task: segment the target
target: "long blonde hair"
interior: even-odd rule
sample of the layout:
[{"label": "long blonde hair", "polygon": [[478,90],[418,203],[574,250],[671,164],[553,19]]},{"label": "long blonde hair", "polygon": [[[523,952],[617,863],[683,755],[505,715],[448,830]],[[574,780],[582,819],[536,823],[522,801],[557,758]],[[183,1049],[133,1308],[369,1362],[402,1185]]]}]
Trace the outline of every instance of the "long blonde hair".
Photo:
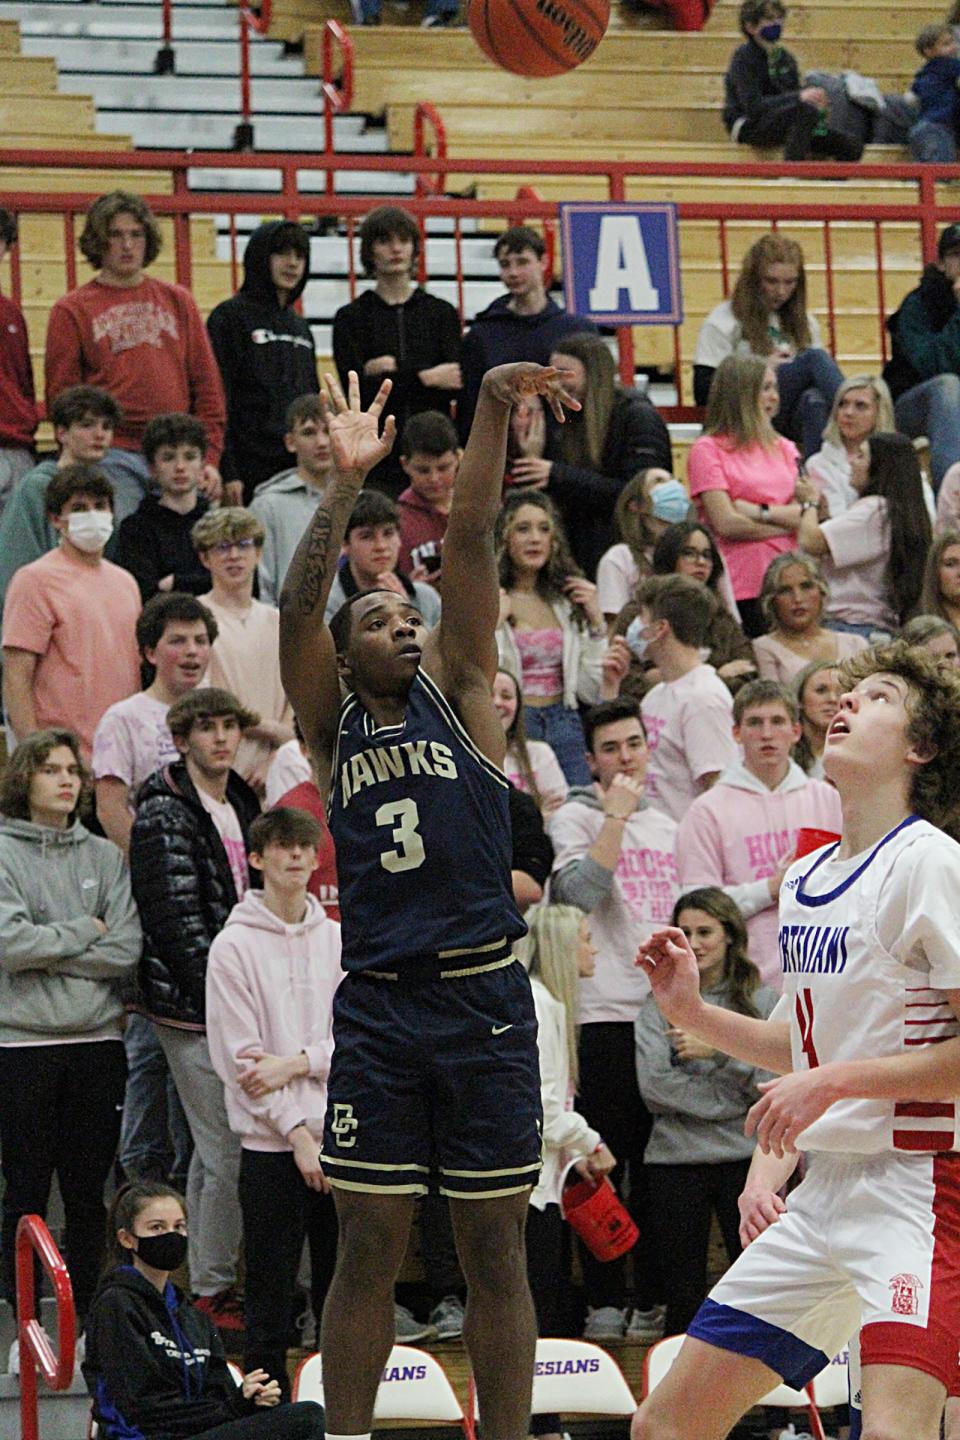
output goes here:
[{"label": "long blonde hair", "polygon": [[755,356],[768,356],[774,347],[769,331],[770,307],[764,299],[761,284],[762,272],[771,264],[785,264],[796,268],[799,277],[794,292],[777,313],[779,326],[799,351],[812,345],[806,305],[806,286],[803,251],[798,243],[778,234],[769,234],[760,238],[745,254],[731,300],[731,308],[740,325],[743,336]]},{"label": "long blonde hair", "polygon": [[953,529],[947,529],[936,536],[927,554],[922,591],[919,604],[920,613],[931,615],[938,615],[949,621],[950,617],[945,607],[940,588],[939,570],[945,551],[953,546],[960,546],[960,531]]},{"label": "long blonde hair", "polygon": [[703,434],[726,438],[733,449],[745,449],[758,444],[771,451],[778,445],[778,437],[770,421],[761,411],[759,397],[768,365],[768,360],[754,356],[730,355],[724,359],[713,374],[708,397]]},{"label": "long blonde hair", "polygon": [[877,421],[873,428],[873,432],[890,432],[896,430],[892,398],[886,382],[881,378],[865,375],[859,375],[846,380],[837,389],[827,424],[823,432],[822,439],[826,442],[842,447],[844,443],[837,422],[837,416],[840,403],[845,396],[852,391],[860,389],[870,390],[874,396],[878,406]]},{"label": "long blonde hair", "polygon": [[542,903],[529,910],[524,917],[528,928],[527,936],[515,943],[515,951],[533,977],[538,978],[552,996],[563,1005],[565,1012],[569,1074],[575,1090],[579,1079],[578,1058],[579,975],[577,962],[580,928],[585,913],[573,905]]}]

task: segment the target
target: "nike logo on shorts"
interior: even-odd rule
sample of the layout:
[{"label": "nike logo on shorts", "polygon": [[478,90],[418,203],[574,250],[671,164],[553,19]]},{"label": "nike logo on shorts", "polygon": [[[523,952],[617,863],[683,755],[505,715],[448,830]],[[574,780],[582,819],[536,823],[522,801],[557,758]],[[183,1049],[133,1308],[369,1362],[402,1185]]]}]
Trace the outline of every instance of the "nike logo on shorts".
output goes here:
[{"label": "nike logo on shorts", "polygon": [[490,1033],[494,1036],[497,1036],[505,1032],[511,1028],[513,1023],[500,1026],[493,1026]]}]

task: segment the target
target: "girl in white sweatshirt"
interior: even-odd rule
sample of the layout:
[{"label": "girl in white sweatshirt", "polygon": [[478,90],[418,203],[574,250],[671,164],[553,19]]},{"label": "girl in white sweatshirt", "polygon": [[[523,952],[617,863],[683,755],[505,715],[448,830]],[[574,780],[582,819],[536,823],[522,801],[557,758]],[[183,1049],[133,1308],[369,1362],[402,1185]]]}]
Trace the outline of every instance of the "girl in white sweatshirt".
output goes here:
[{"label": "girl in white sweatshirt", "polygon": [[[573,1159],[580,1174],[598,1179],[612,1171],[617,1161],[601,1138],[572,1106],[577,1082],[577,999],[579,979],[592,975],[596,957],[584,912],[572,906],[543,904],[527,912],[528,935],[516,945],[517,953],[529,971],[537,1019],[543,1117],[543,1166],[537,1186],[531,1193],[526,1232],[528,1274],[541,1336],[557,1336],[561,1322],[562,1215],[559,1207],[563,1169]],[[557,1415],[534,1415],[530,1427],[530,1435],[559,1440],[560,1424]]]}]

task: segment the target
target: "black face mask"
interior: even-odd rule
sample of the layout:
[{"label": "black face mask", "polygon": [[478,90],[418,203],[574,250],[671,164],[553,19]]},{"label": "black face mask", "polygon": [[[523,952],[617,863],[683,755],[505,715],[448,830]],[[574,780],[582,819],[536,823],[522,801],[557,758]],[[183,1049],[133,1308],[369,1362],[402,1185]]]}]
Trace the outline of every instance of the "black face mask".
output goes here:
[{"label": "black face mask", "polygon": [[172,1272],[181,1266],[187,1257],[188,1241],[187,1235],[173,1229],[165,1233],[134,1237],[137,1241],[136,1253],[143,1263],[159,1271]]}]

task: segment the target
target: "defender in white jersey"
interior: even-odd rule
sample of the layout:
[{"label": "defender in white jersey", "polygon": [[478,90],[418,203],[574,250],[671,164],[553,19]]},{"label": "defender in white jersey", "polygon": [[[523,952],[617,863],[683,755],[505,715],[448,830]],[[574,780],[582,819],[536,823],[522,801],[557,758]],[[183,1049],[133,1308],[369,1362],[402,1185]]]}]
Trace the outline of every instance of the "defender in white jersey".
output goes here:
[{"label": "defender in white jersey", "polygon": [[779,1073],[747,1119],[763,1150],[781,1156],[801,1147],[810,1157],[807,1178],[791,1195],[787,1211],[752,1243],[706,1300],[667,1379],[650,1396],[634,1419],[633,1440],[718,1440],[780,1378],[801,1387],[860,1329],[864,1440],[936,1440],[945,1395],[955,1390],[960,1330],[960,1172],[956,1099],[960,1094],[960,846],[937,829],[960,802],[960,680],[940,672],[922,652],[896,645],[858,657],[844,667],[849,687],[826,739],[825,770],[840,792],[844,818],[843,840],[794,864],[781,891],[780,942],[785,994],[767,1023],[715,1010],[698,1001],[695,963],[680,931],[663,930],[642,945],[638,957],[662,1010],[671,1022],[719,1049]]}]

